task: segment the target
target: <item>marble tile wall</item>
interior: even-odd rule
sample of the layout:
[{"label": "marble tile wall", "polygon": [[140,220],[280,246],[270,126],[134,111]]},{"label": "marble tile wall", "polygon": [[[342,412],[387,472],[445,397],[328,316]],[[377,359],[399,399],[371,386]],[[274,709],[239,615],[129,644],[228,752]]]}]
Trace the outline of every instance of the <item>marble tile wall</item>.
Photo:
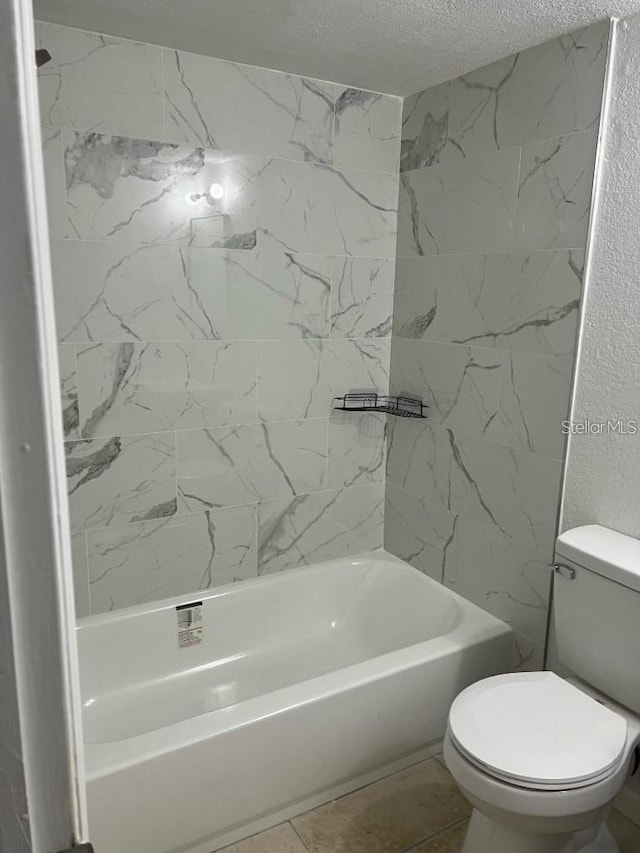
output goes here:
[{"label": "marble tile wall", "polygon": [[38,24],[37,38],[54,59],[40,70],[40,90],[74,558],[78,615],[110,610],[382,546],[387,424],[378,416],[331,415],[332,397],[351,389],[388,390],[394,286],[402,104],[397,98],[49,24]]},{"label": "marble tile wall", "polygon": [[568,412],[609,26],[605,22],[523,52],[405,99],[403,107],[398,235],[390,383],[392,393],[418,393],[429,405],[427,421],[393,420],[388,433],[385,523],[385,547],[512,625],[516,631],[516,667],[535,667],[541,663],[564,450],[561,422]]}]

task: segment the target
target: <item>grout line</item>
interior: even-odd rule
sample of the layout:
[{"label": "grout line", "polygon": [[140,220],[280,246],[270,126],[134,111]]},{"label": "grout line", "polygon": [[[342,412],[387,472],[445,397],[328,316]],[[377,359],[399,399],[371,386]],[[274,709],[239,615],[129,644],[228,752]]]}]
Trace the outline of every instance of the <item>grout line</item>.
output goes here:
[{"label": "grout line", "polygon": [[[178,512],[170,516],[161,516],[99,527],[81,528],[70,532],[75,533],[94,533],[100,531],[122,530],[124,528],[140,525],[183,520],[200,516],[207,512],[222,512],[233,509],[240,509],[246,507],[258,507],[262,504],[277,503],[287,501],[292,502],[299,497],[308,497],[350,491],[354,489],[371,489],[385,485],[383,480],[374,481],[333,488],[325,488],[313,491],[279,497],[258,499],[239,504],[235,504],[205,507],[191,512]],[[343,528],[350,532],[352,528]]]},{"label": "grout line", "polygon": [[[360,255],[335,252],[316,252],[276,249],[257,247],[252,250],[193,246],[179,240],[167,242],[157,241],[142,242],[131,240],[116,241],[112,240],[71,237],[51,237],[51,243],[91,243],[109,245],[115,247],[167,247],[192,251],[246,255],[252,257],[263,254],[270,255],[285,255],[362,260],[371,261],[377,260],[420,259],[425,260],[446,257],[518,255],[530,255],[548,253],[559,253],[585,250],[585,244],[579,246],[520,249],[508,248],[492,251],[478,250],[474,251],[437,253],[422,255],[417,254],[403,255]],[[65,130],[64,128],[42,125],[51,129]]]},{"label": "grout line", "polygon": [[293,819],[287,822],[292,829],[295,834],[300,841],[304,849],[310,853],[310,848],[306,844],[303,838],[293,823]]},{"label": "grout line", "polygon": [[473,161],[479,158],[511,151],[517,148],[521,149],[533,145],[538,145],[560,139],[566,139],[583,134],[594,133],[597,126],[597,123],[587,128],[558,134],[552,136],[538,139],[526,140],[516,144],[504,147],[488,149],[485,151],[466,156],[457,157],[449,160],[444,160],[430,165],[408,170],[401,170],[400,175],[408,175],[448,166],[457,165],[463,162]]},{"label": "grout line", "polygon": [[79,31],[93,36],[104,37],[120,42],[124,42],[134,45],[143,45],[162,50],[178,51],[182,53],[224,63],[228,65],[240,65],[250,68],[271,73],[344,88],[351,88],[371,94],[390,98],[402,102],[407,96],[396,93],[379,91],[365,88],[340,81],[325,79],[283,70],[227,59],[217,56],[182,49],[175,46],[157,43],[113,34],[60,23],[39,18],[36,18],[34,22],[36,26],[41,24],[45,27],[55,27],[65,30]]},{"label": "grout line", "polygon": [[467,817],[432,835],[427,836],[419,841],[418,843],[404,849],[401,853],[411,853],[416,850],[424,844],[428,842],[436,841],[455,829],[463,825],[469,821],[469,818]]}]

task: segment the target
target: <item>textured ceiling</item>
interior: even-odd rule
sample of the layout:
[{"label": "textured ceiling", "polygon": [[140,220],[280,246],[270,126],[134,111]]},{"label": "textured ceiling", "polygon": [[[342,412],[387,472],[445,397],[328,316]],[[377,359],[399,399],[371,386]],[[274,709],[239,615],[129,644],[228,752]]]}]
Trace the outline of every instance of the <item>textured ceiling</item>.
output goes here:
[{"label": "textured ceiling", "polygon": [[640,10],[640,0],[108,0],[106,0],[35,0],[35,15],[39,19],[168,46],[379,91],[404,95],[456,76],[525,48],[610,15],[623,16]]}]

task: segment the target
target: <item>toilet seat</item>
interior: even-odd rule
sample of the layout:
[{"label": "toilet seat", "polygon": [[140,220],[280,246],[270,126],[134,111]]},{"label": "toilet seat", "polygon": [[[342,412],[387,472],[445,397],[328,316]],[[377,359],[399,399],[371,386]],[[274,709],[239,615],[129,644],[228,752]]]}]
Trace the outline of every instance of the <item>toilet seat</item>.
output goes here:
[{"label": "toilet seat", "polygon": [[521,787],[543,790],[564,790],[591,785],[611,775],[619,766],[627,739],[627,724],[624,718],[550,671],[502,675],[482,680],[463,691],[452,704],[449,717],[449,734],[454,745],[468,760],[493,777]]}]

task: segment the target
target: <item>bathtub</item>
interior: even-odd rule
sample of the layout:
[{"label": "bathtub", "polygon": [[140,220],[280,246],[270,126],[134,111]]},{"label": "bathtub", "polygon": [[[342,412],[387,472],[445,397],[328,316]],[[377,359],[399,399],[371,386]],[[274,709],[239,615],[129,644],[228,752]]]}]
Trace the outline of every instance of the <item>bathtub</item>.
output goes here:
[{"label": "bathtub", "polygon": [[91,840],[97,853],[208,853],[435,753],[444,734],[449,706],[455,695],[472,681],[509,670],[512,638],[510,628],[399,560],[381,551],[221,587],[201,594],[82,620],[78,628]]}]

